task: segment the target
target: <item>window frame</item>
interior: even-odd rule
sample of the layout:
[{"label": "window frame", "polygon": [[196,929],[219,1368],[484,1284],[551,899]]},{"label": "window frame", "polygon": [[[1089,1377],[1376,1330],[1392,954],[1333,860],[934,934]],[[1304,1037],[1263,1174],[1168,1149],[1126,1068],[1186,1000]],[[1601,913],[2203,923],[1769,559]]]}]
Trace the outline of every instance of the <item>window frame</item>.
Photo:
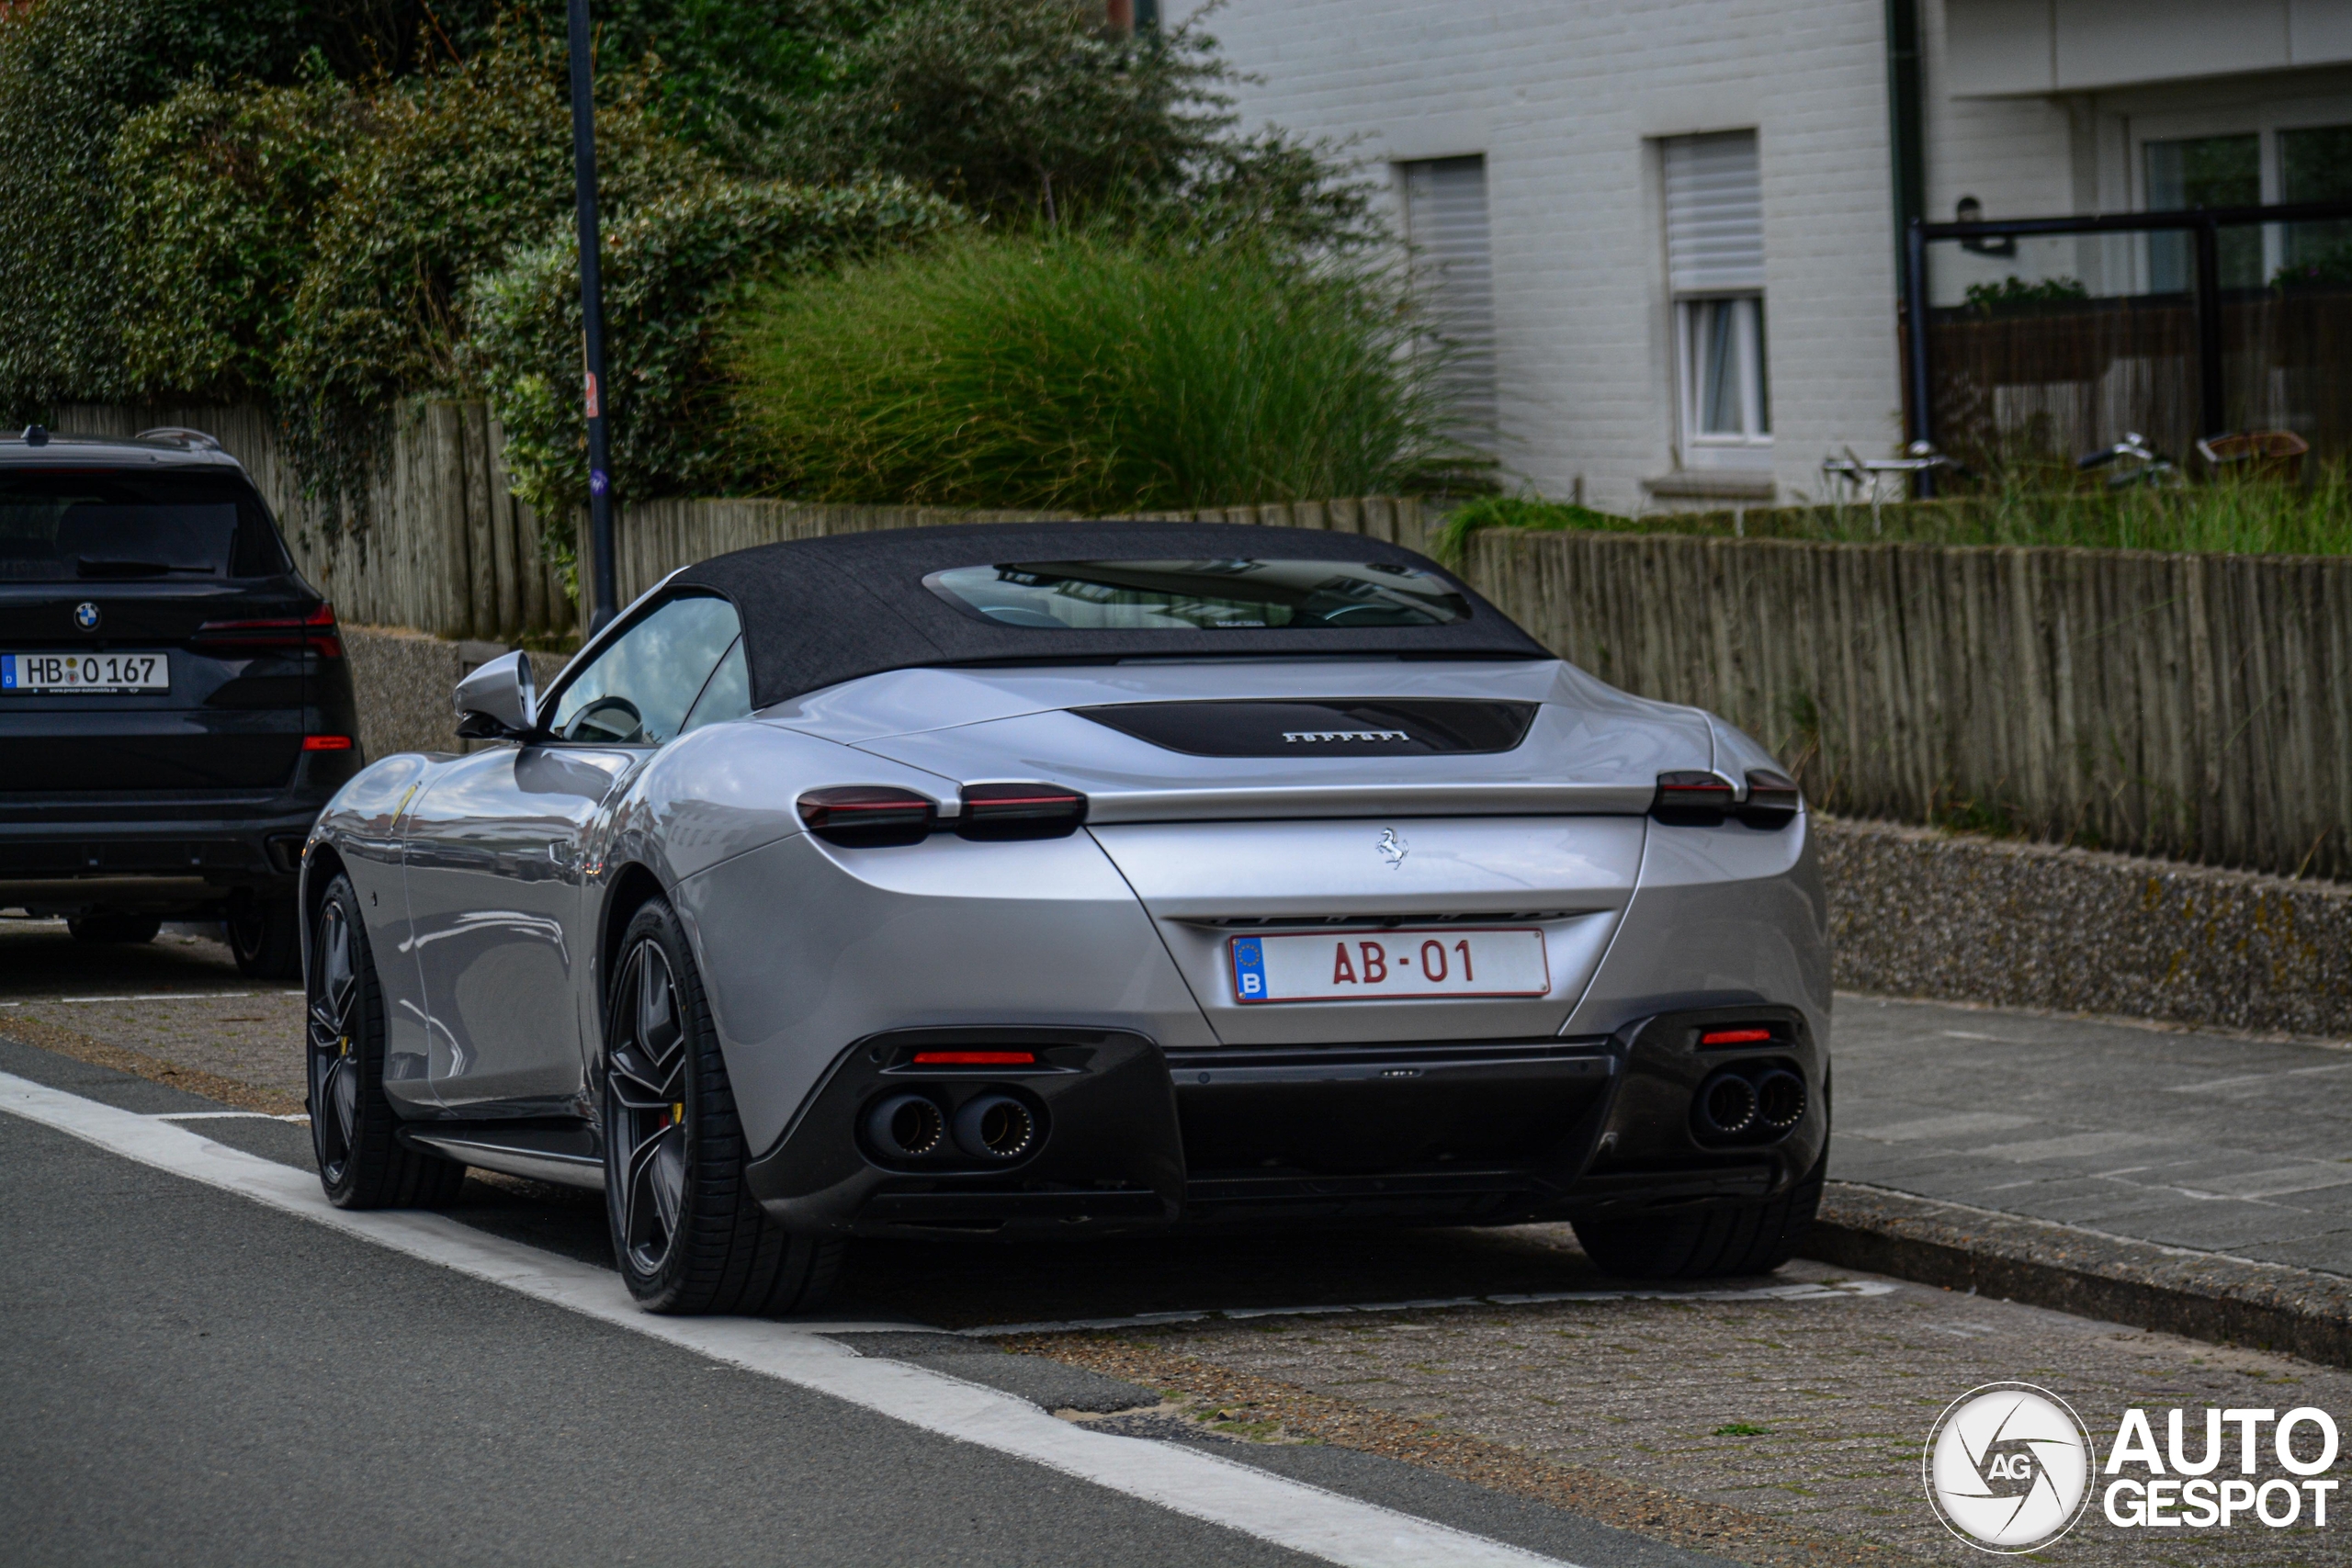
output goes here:
[{"label": "window frame", "polygon": [[[1671,356],[1669,383],[1677,467],[1686,470],[1766,476],[1771,472],[1775,447],[1771,422],[1768,286],[1761,277],[1768,262],[1762,251],[1762,134],[1760,127],[1736,127],[1657,139],[1651,166],[1657,197]],[[1674,239],[1677,225],[1674,169],[1678,147],[1736,137],[1747,137],[1753,148],[1758,250],[1750,281],[1719,276],[1713,284],[1681,279]],[[1707,389],[1704,325],[1716,310],[1733,310],[1732,345],[1740,427],[1733,432],[1704,429],[1703,402]]]},{"label": "window frame", "polygon": [[[2257,137],[2261,204],[2269,205],[2282,201],[2285,173],[2281,134],[2301,130],[2336,129],[2347,125],[2343,99],[2334,95],[2273,99],[2227,107],[2171,110],[2122,117],[2126,164],[2122,174],[2129,207],[2139,211],[2156,210],[2151,204],[2147,151],[2149,144],[2251,134]],[[2259,231],[2262,237],[2261,276],[2267,280],[2287,263],[2285,233],[2278,224],[2264,224]],[[2150,292],[2155,284],[2148,243],[2132,245],[2131,280],[2133,292]]]},{"label": "window frame", "polygon": [[[1688,467],[1692,456],[1711,456],[1719,459],[1754,454],[1770,455],[1773,445],[1770,411],[1769,341],[1763,290],[1683,292],[1674,298],[1678,392],[1682,440]],[[1736,432],[1704,429],[1702,406],[1706,388],[1701,323],[1710,310],[1734,310],[1732,333],[1740,427]]]},{"label": "window frame", "polygon": [[[536,744],[656,750],[689,732],[684,727],[721,664],[743,640],[742,614],[730,598],[707,588],[687,586],[653,598],[574,656],[547,692],[539,696],[534,714],[534,740]],[[690,598],[713,599],[726,604],[736,618],[736,636],[725,646],[682,713],[679,732],[660,742],[639,742],[573,739],[559,735],[553,728],[554,716],[565,693],[639,627],[673,604]]]}]

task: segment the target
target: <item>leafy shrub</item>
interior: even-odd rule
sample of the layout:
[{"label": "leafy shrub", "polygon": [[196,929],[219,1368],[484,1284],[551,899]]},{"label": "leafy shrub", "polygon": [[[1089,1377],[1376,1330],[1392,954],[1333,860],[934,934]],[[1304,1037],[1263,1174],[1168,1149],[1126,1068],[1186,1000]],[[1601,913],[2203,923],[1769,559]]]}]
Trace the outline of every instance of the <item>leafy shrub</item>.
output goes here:
[{"label": "leafy shrub", "polygon": [[[748,299],[758,279],[871,254],[932,235],[960,221],[960,210],[900,181],[889,180],[831,188],[778,184],[749,185],[715,178],[629,208],[602,235],[609,389],[605,397],[617,499],[719,489],[738,480],[743,465],[724,389],[712,368],[713,333],[721,316]],[[517,254],[504,269],[478,279],[469,295],[469,365],[507,432],[506,461],[514,492],[549,520],[565,517],[587,498],[586,435],[580,386],[581,304],[576,232],[565,231]]]},{"label": "leafy shrub", "polygon": [[308,47],[302,0],[246,0],[226,6],[207,0],[44,0],[28,7],[0,6],[0,400],[11,420],[39,416],[54,400],[122,396],[120,268],[111,244],[110,149],[124,120],[203,70],[288,80]]},{"label": "leafy shrub", "polygon": [[1984,314],[2006,314],[2027,313],[2053,307],[2064,307],[2089,299],[2089,288],[2078,280],[2066,276],[2030,281],[2012,276],[1995,283],[1981,282],[1969,285],[1964,293],[1964,307]]},{"label": "leafy shrub", "polygon": [[2352,284],[2352,241],[2347,241],[2311,256],[2282,265],[2274,274],[2270,283],[2280,291],[2309,288],[2338,288]]},{"label": "leafy shrub", "polygon": [[982,235],[774,292],[745,315],[738,339],[739,395],[752,442],[785,488],[814,499],[1117,512],[1289,501],[1396,490],[1446,456],[1428,360],[1406,353],[1414,324],[1386,276],[1339,265],[1311,269],[1250,243],[1182,247],[1065,233],[1027,237]]},{"label": "leafy shrub", "polygon": [[114,147],[108,173],[118,193],[109,238],[114,254],[127,258],[120,310],[122,375],[131,394],[157,398],[172,394],[227,402],[271,397],[277,382],[279,355],[295,332],[295,297],[313,255],[318,210],[330,200],[352,152],[359,107],[348,88],[321,70],[297,87],[223,86],[203,79],[128,121]]}]

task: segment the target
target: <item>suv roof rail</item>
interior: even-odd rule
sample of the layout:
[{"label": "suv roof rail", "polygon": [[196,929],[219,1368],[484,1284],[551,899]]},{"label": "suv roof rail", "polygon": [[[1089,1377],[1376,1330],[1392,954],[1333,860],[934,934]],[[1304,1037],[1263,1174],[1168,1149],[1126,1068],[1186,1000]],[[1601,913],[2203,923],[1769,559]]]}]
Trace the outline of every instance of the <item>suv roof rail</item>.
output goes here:
[{"label": "suv roof rail", "polygon": [[133,439],[175,445],[189,449],[225,451],[219,441],[208,433],[186,427],[158,427],[140,432]]}]

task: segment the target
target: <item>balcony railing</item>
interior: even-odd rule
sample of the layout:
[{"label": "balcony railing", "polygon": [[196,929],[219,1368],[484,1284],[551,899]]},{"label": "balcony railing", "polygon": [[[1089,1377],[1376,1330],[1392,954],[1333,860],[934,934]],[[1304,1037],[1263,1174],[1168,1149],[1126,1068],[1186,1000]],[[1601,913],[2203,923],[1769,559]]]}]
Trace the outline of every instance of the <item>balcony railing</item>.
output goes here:
[{"label": "balcony railing", "polygon": [[2199,439],[2255,429],[2294,431],[2323,458],[2352,453],[2352,201],[1958,223],[1912,223],[1906,235],[1905,407],[1908,433],[1972,465],[2039,457],[2069,458],[2136,433],[2184,457]]}]

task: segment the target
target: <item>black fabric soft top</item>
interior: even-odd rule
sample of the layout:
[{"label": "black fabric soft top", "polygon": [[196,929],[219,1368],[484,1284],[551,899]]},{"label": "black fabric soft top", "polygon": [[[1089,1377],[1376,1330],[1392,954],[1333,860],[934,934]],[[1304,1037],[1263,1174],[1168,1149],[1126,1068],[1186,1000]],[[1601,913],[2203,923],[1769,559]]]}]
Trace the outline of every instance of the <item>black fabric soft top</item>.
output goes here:
[{"label": "black fabric soft top", "polygon": [[[830,536],[760,547],[707,559],[678,575],[673,586],[710,590],[732,601],[741,616],[755,708],[855,678],[896,669],[980,663],[1104,662],[1122,658],[1366,654],[1518,658],[1551,658],[1550,653],[1451,573],[1410,549],[1358,535],[1241,525],[1127,522],[1075,522],[1048,524],[958,525]],[[954,606],[924,585],[925,575],[951,569],[1025,561],[1219,558],[1306,559],[1406,565],[1431,573],[1460,592],[1473,608],[1468,619],[1444,625],[1356,628],[1044,629],[995,624]]]}]

